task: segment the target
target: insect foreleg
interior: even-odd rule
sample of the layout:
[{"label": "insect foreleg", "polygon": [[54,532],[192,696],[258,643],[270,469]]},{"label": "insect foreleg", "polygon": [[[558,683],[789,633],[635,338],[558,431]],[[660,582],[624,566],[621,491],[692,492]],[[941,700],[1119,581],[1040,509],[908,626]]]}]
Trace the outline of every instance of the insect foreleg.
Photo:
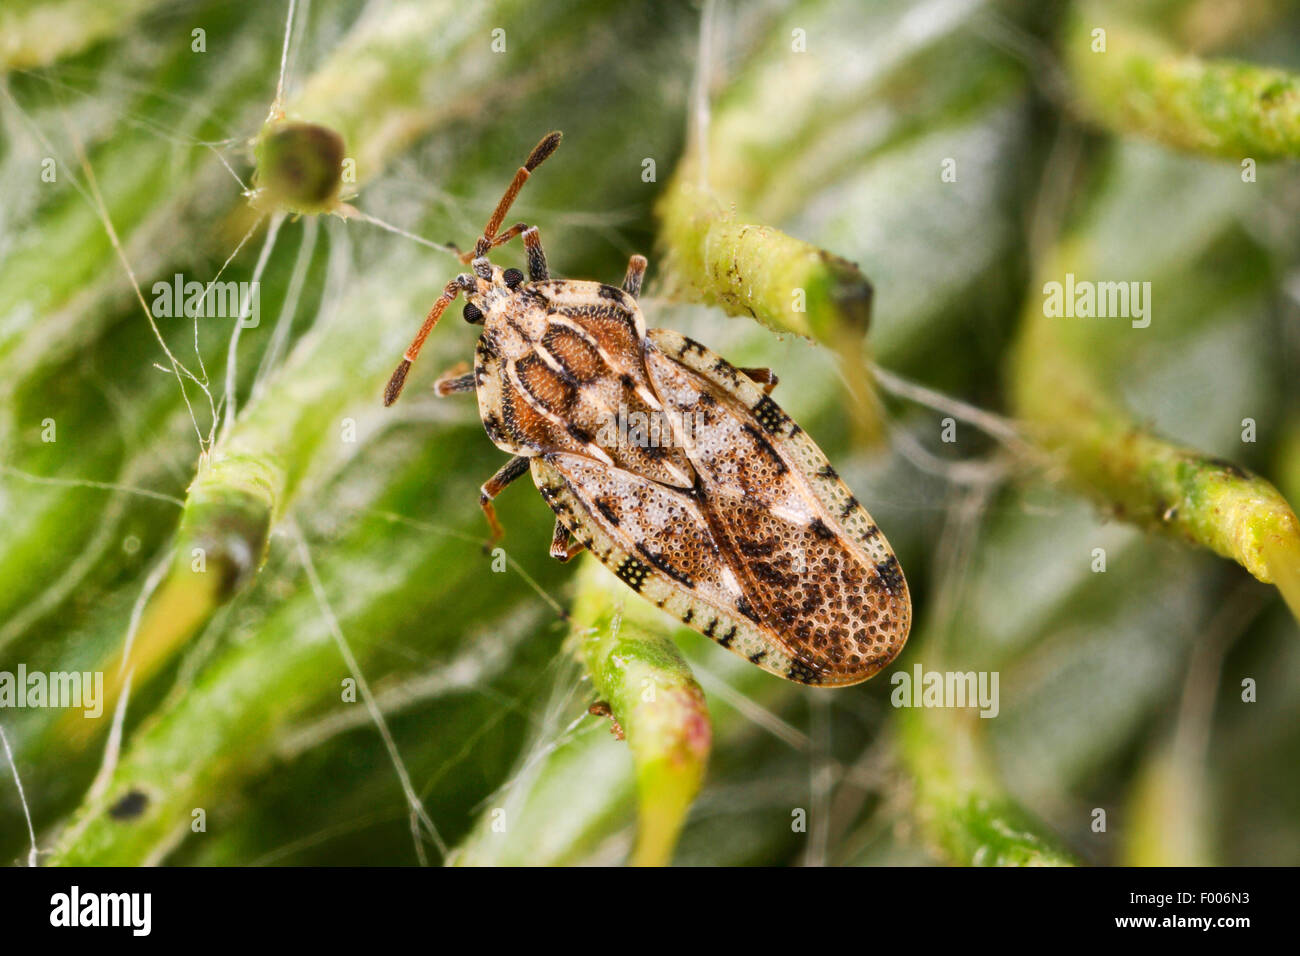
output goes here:
[{"label": "insect foreleg", "polygon": [[436,395],[443,397],[458,393],[472,392],[476,391],[477,382],[475,372],[465,372],[469,363],[461,362],[444,372],[434,383],[434,390]]},{"label": "insect foreleg", "polygon": [[509,461],[481,486],[480,505],[488,521],[491,531],[491,542],[495,543],[505,535],[496,515],[492,502],[509,484],[529,470],[529,458],[525,456],[515,456]]},{"label": "insect foreleg", "polygon": [[756,383],[762,386],[765,394],[770,394],[779,382],[779,378],[768,368],[747,368],[743,367],[738,370]]},{"label": "insect foreleg", "polygon": [[529,228],[526,223],[520,222],[492,238],[489,248],[495,248],[505,244],[520,235]]},{"label": "insect foreleg", "polygon": [[624,279],[622,283],[622,289],[627,292],[635,298],[639,297],[643,279],[648,265],[647,259],[640,255],[632,255],[629,261]]},{"label": "insect foreleg", "polygon": [[552,541],[550,547],[550,555],[563,563],[570,560],[585,549],[585,545],[578,542],[570,543],[570,531],[557,519],[555,524]]}]

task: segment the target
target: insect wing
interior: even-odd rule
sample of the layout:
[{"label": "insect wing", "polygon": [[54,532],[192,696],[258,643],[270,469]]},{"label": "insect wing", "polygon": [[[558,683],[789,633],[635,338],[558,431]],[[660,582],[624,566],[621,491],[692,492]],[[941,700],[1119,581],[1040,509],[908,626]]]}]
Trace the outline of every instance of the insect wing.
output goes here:
[{"label": "insect wing", "polygon": [[910,628],[911,610],[907,585],[891,548],[868,514],[840,480],[816,445],[765,393],[729,363],[697,343],[669,330],[651,330],[645,365],[659,398],[684,424],[683,442],[700,481],[700,511],[708,522],[722,560],[738,579],[747,607],[793,660],[789,678],[809,683],[840,685],[864,681],[889,663],[900,652]]},{"label": "insect wing", "polygon": [[699,504],[692,496],[576,453],[552,453],[531,459],[532,474],[539,491],[571,533],[632,590],[716,642],[785,678],[798,666],[772,633],[746,616],[747,605],[735,575],[727,566]]}]

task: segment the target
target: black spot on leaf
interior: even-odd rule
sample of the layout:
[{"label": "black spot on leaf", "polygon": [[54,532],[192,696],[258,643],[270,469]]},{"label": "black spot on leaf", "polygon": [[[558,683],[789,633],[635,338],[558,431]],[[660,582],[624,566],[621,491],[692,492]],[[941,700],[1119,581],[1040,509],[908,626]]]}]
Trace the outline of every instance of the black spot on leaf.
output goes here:
[{"label": "black spot on leaf", "polygon": [[116,801],[108,810],[109,815],[113,820],[125,821],[137,818],[143,814],[148,805],[149,800],[145,793],[136,789],[129,791]]}]

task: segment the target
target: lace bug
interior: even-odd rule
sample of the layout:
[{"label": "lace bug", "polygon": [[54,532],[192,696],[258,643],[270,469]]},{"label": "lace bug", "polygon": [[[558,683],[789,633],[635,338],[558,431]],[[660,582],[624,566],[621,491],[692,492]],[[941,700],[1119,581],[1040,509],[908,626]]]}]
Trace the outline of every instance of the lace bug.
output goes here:
[{"label": "lace bug", "polygon": [[[491,501],[526,471],[557,516],[550,554],[565,562],[586,548],[633,590],[702,634],[773,674],[808,685],[843,686],[867,680],[893,660],[905,643],[911,623],[910,596],[902,570],[884,536],[811,439],[769,396],[778,379],[767,369],[738,369],[697,342],[667,329],[648,330],[637,300],[648,261],[634,254],[620,288],[593,281],[551,279],[537,229],[522,222],[500,231],[509,208],[532,172],[560,145],[560,132],[543,137],[515,175],[472,250],[461,257],[472,268],[446,284],[387,385],[383,403],[392,405],[425,341],[447,307],[463,293],[466,320],[482,327],[472,371],[455,368],[436,380],[437,395],[475,392],[486,435],[512,458],[482,486],[480,502],[496,540],[503,535]],[[489,251],[517,237],[525,246],[528,275],[490,263]]]}]

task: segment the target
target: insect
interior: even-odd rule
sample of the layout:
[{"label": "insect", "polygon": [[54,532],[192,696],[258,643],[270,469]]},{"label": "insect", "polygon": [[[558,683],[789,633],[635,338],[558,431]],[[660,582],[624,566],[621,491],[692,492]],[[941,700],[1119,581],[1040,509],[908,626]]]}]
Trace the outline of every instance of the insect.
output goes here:
[{"label": "insect", "polygon": [[[511,204],[530,175],[560,145],[560,132],[543,137],[514,176],[473,249],[460,257],[472,269],[447,283],[386,386],[384,405],[392,405],[430,332],[455,298],[465,295],[464,319],[482,327],[472,371],[464,362],[435,381],[437,395],[475,392],[485,432],[511,459],[482,486],[480,501],[496,541],[503,534],[491,502],[504,488],[527,471],[557,518],[549,553],[564,562],[587,548],[629,587],[704,635],[773,674],[804,684],[841,687],[868,679],[898,655],[909,633],[912,605],[904,575],[886,539],[808,435],[769,397],[778,380],[768,369],[738,368],[689,338],[668,329],[648,329],[637,302],[648,260],[634,254],[620,288],[592,281],[551,278],[537,228],[522,222],[500,231]],[[524,243],[528,273],[491,264],[488,252],[517,237]],[[612,423],[654,421],[662,427],[631,432]]]}]

